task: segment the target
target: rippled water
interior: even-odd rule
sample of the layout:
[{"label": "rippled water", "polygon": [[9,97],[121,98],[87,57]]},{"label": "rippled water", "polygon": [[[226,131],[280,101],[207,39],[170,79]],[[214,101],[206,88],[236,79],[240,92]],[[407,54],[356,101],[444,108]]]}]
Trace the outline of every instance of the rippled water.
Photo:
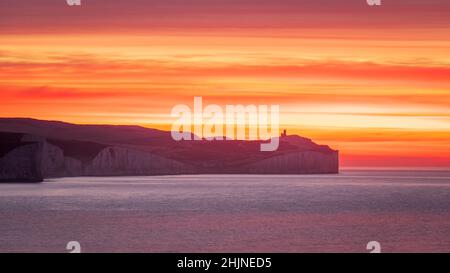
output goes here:
[{"label": "rippled water", "polygon": [[450,252],[450,172],[442,171],[346,171],[338,175],[271,176],[237,175],[169,176],[147,177],[67,178],[50,180],[42,184],[0,184],[0,252],[64,252],[68,241],[80,241],[83,252],[367,252],[366,245],[369,241],[380,241],[383,252]]}]

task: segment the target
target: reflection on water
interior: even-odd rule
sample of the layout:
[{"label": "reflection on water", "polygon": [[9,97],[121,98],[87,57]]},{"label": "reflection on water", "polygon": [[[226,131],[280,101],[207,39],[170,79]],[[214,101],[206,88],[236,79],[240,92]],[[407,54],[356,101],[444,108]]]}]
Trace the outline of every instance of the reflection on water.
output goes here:
[{"label": "reflection on water", "polygon": [[414,252],[418,251],[450,252],[450,172],[442,171],[348,171],[338,175],[272,176],[234,175],[82,178],[52,179],[45,183],[32,185],[12,184],[0,184],[0,251],[51,252],[64,252],[68,241],[80,241],[85,252],[349,252],[366,252],[366,244],[370,241],[380,241],[384,252]]}]

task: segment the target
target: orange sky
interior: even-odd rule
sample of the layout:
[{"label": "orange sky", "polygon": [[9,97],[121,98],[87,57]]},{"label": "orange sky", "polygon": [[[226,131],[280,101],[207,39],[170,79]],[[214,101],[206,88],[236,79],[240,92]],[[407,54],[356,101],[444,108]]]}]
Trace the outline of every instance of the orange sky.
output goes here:
[{"label": "orange sky", "polygon": [[210,0],[176,1],[137,0],[109,3],[102,1],[84,1],[82,7],[66,7],[63,1],[42,0],[37,7],[32,0],[24,4],[20,1],[5,0],[0,3],[0,117],[28,117],[94,124],[135,124],[168,130],[172,121],[170,110],[176,103],[191,104],[194,96],[203,96],[204,104],[281,104],[281,127],[340,150],[343,166],[379,166],[450,167],[450,5],[441,1],[384,1],[381,7],[368,7],[363,0],[346,1],[340,5],[331,0],[311,1],[224,1]]}]

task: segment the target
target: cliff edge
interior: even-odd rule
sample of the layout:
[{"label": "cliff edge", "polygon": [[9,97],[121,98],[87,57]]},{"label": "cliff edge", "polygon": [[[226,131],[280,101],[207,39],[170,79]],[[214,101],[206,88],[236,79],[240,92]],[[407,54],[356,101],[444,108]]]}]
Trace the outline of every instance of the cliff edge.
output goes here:
[{"label": "cliff edge", "polygon": [[317,144],[309,139],[294,135],[289,136],[284,133],[280,138],[279,150],[272,152],[259,152],[260,141],[240,141],[236,140],[226,141],[185,141],[177,142],[172,139],[169,132],[135,126],[79,125],[60,122],[25,119],[0,119],[0,181],[40,181],[44,178],[74,176],[113,176],[201,174],[306,174],[339,173],[339,159],[338,152],[326,146]]}]

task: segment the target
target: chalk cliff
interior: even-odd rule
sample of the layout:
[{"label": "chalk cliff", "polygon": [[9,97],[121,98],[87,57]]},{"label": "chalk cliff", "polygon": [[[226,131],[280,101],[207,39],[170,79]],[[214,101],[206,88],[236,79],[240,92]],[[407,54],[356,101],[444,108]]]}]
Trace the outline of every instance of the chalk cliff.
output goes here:
[{"label": "chalk cliff", "polygon": [[283,135],[280,139],[279,150],[272,152],[259,152],[260,141],[185,141],[177,142],[171,139],[169,132],[135,126],[105,126],[81,125],[25,119],[0,119],[0,151],[0,181],[40,181],[44,178],[74,176],[113,176],[191,174],[228,174],[233,173],[246,174],[292,174],[337,173],[339,169],[338,151],[334,151],[327,146],[318,145],[307,138]]},{"label": "chalk cliff", "polygon": [[[81,176],[108,176],[141,175],[156,175],[189,173],[189,167],[185,164],[150,153],[136,150],[119,147],[111,147],[95,143],[47,139],[43,137],[25,134],[14,134],[21,137],[14,146],[0,158],[0,179],[4,181],[42,181],[42,178]],[[0,135],[5,137],[9,133],[0,133]],[[73,152],[79,148],[78,154]]]},{"label": "chalk cliff", "polygon": [[277,173],[288,174],[319,174],[338,173],[339,165],[338,153],[327,153],[315,151],[304,151],[302,152],[292,152],[268,158],[252,164],[247,168],[248,172],[256,174],[260,173],[265,174]]},{"label": "chalk cliff", "polygon": [[21,141],[22,134],[0,133],[0,182],[41,182],[44,178],[40,164],[42,161],[42,145],[38,142],[31,142]]}]

